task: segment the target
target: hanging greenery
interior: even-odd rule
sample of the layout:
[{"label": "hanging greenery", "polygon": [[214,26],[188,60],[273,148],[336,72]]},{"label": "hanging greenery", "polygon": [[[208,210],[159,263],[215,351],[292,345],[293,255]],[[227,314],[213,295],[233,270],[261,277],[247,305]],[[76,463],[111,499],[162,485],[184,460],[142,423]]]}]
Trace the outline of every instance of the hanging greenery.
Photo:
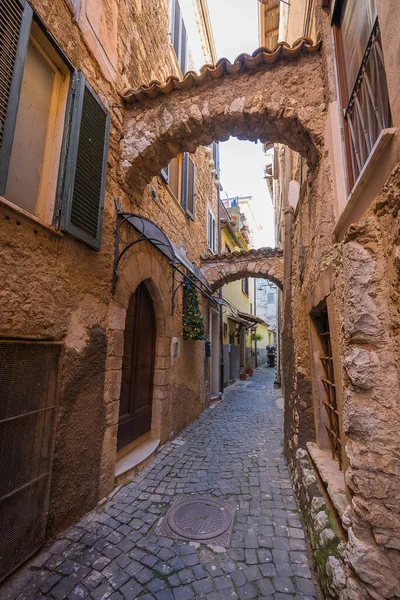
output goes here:
[{"label": "hanging greenery", "polygon": [[261,341],[263,338],[263,336],[258,332],[252,332],[251,337],[252,341]]},{"label": "hanging greenery", "polygon": [[185,277],[185,282],[183,288],[183,314],[182,318],[183,332],[183,340],[205,340],[204,322],[201,310],[200,309],[198,295],[196,286],[194,285],[195,281],[194,275],[190,274]]}]

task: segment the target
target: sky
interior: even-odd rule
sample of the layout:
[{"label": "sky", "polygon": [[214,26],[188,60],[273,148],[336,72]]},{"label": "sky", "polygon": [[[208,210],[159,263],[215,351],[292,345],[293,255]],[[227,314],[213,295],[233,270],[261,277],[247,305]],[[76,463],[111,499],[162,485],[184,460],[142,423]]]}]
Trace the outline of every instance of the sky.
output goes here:
[{"label": "sky", "polygon": [[[268,161],[262,151],[262,145],[230,138],[230,140],[220,144],[221,168],[221,182],[224,189],[220,197],[253,196],[252,204],[253,210],[263,229],[255,235],[254,243],[256,247],[275,246],[274,239],[273,210],[266,182],[264,178],[264,167]],[[207,0],[216,49],[217,58],[225,57],[232,61],[242,52],[251,53],[258,48],[258,0]]]}]

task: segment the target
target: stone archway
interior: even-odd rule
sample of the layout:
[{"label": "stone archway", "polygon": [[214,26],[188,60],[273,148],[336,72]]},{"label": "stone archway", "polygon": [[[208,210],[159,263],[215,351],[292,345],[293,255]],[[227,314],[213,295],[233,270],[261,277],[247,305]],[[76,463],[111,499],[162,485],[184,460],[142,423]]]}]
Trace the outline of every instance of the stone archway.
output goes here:
[{"label": "stone archway", "polygon": [[310,168],[314,168],[318,163],[323,141],[326,117],[326,108],[320,50],[320,43],[314,45],[308,38],[301,38],[292,47],[282,42],[273,52],[260,47],[252,56],[244,54],[239,56],[232,65],[227,59],[222,59],[214,66],[207,65],[202,68],[200,75],[189,71],[181,81],[171,76],[165,84],[153,82],[136,90],[127,90],[123,95],[126,102],[124,136],[122,143],[122,176],[139,200],[147,184],[181,151],[194,152],[198,146],[226,140],[232,135],[244,140],[267,142],[279,142],[288,146],[305,157]]},{"label": "stone archway", "polygon": [[281,289],[283,289],[284,267],[283,250],[276,248],[260,248],[262,249],[228,253],[224,253],[212,256],[202,259],[202,264],[201,269],[214,291],[227,283],[246,277],[261,278],[265,278],[276,284]]}]

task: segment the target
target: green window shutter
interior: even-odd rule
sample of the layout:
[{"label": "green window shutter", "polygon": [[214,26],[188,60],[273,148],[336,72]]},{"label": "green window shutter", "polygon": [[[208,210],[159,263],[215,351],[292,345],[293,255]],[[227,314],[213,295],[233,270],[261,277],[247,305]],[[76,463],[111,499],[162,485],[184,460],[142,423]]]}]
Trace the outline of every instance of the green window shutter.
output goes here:
[{"label": "green window shutter", "polygon": [[196,192],[196,167],[191,157],[187,154],[186,181],[186,212],[191,218],[193,221],[195,218]]},{"label": "green window shutter", "polygon": [[182,159],[181,186],[181,195],[180,202],[182,207],[186,212],[187,202],[187,189],[188,167],[188,153],[184,152],[182,155]]},{"label": "green window shutter", "polygon": [[169,182],[169,166],[166,166],[168,167],[162,169],[160,173],[160,175],[164,183],[168,184]]},{"label": "green window shutter", "polygon": [[72,98],[71,105],[72,113],[64,138],[64,158],[62,158],[62,170],[65,174],[62,188],[60,228],[70,233],[94,249],[100,250],[101,241],[108,149],[110,118],[105,108],[81,72],[75,75],[72,87]]},{"label": "green window shutter", "polygon": [[188,56],[188,38],[186,28],[182,19],[181,34],[181,53],[179,62],[183,76],[187,72]]},{"label": "green window shutter", "polygon": [[213,142],[213,157],[216,173],[216,179],[219,180],[220,178],[220,153],[219,142]]},{"label": "green window shutter", "polygon": [[173,0],[172,26],[172,44],[179,62],[180,50],[180,43],[181,21],[182,21],[181,12],[179,4],[177,0]]},{"label": "green window shutter", "polygon": [[185,74],[187,69],[188,55],[188,38],[186,28],[183,21],[182,12],[178,0],[174,0],[172,8],[172,36],[171,40],[176,54],[179,65],[183,74]]},{"label": "green window shutter", "polygon": [[33,13],[32,9],[28,3],[22,3],[17,0],[0,0],[0,7],[0,195],[4,195],[15,127],[20,93]]}]

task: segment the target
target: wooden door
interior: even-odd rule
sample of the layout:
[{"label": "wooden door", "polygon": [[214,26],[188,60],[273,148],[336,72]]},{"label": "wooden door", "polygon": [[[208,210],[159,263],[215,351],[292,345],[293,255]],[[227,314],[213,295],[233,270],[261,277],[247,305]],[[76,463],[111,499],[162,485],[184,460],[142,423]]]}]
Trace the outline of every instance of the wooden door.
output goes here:
[{"label": "wooden door", "polygon": [[131,297],[128,308],[124,336],[124,352],[122,366],[122,375],[117,448],[118,450],[126,446],[141,436],[150,431],[151,425],[155,350],[155,341],[156,335],[155,316],[152,302],[146,286],[143,282]]}]

